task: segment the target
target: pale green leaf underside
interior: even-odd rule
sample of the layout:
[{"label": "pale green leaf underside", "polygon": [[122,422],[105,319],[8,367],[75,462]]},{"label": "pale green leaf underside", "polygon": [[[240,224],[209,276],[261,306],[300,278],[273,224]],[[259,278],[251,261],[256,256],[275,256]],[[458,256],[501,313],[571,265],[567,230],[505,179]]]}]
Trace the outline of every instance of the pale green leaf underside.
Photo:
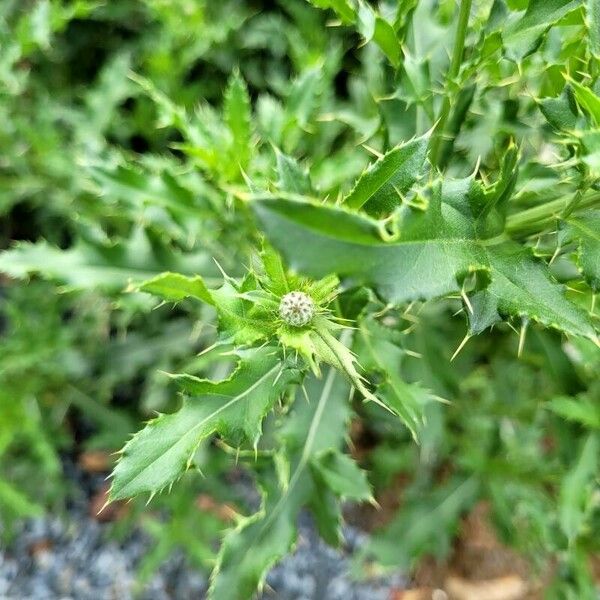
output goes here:
[{"label": "pale green leaf underside", "polygon": [[0,271],[16,278],[24,278],[32,274],[40,274],[44,277],[64,283],[70,287],[80,289],[99,287],[113,289],[121,289],[131,282],[135,283],[152,278],[164,271],[172,270],[191,274],[212,269],[208,256],[203,253],[184,255],[164,251],[151,245],[143,232],[138,232],[127,244],[110,246],[92,245],[82,241],[70,248],[65,250],[52,246],[44,241],[33,243],[21,243],[0,255]]},{"label": "pale green leaf underside", "polygon": [[211,293],[206,286],[202,277],[198,276],[192,277],[188,277],[179,273],[166,272],[157,276],[140,284],[138,289],[171,301],[179,301],[191,297],[201,301],[212,305],[214,302]]}]

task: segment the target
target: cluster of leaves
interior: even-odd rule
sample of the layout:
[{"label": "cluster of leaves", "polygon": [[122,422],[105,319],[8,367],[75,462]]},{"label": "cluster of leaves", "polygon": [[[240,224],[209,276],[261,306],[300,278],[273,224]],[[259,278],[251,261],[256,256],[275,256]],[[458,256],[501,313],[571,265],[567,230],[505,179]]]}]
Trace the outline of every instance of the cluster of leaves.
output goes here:
[{"label": "cluster of leaves", "polygon": [[[255,16],[253,8],[231,3],[120,2],[118,7],[95,1],[45,1],[33,2],[8,1],[0,7],[1,64],[0,75],[2,157],[0,161],[0,246],[15,249],[4,254],[2,272],[27,280],[22,284],[3,275],[0,296],[1,357],[0,374],[1,533],[12,533],[15,518],[59,508],[72,482],[62,473],[82,450],[116,451],[141,420],[178,403],[161,371],[182,370],[207,372],[204,362],[189,357],[209,343],[211,333],[198,325],[210,318],[201,311],[155,310],[155,303],[141,294],[118,295],[130,282],[170,269],[187,272],[219,273],[209,256],[217,256],[227,264],[232,260],[220,250],[198,251],[195,237],[200,231],[207,247],[212,239],[236,246],[240,235],[227,226],[231,219],[202,178],[181,172],[176,163],[158,155],[172,139],[172,132],[155,127],[155,104],[133,78],[133,69],[159,83],[176,99],[189,103],[200,95],[211,100],[221,95],[220,75],[199,79],[193,71],[209,64],[228,72],[242,44],[248,54],[246,78],[262,78],[264,38],[255,34],[253,47],[238,32],[240,25]],[[147,558],[146,574],[178,544],[205,567],[213,553],[211,543],[223,521],[203,512],[184,514],[183,507],[197,493],[210,493],[224,501],[230,498],[228,490],[196,480],[161,502],[172,517],[164,524],[152,514],[143,520],[156,533],[160,527],[162,542]],[[148,170],[127,166],[140,150],[147,150]],[[278,15],[269,13],[263,21],[274,29]],[[223,465],[209,450],[205,463]],[[202,40],[192,49],[188,42],[200,32]],[[27,274],[41,272],[52,284]],[[190,182],[178,185],[175,175]],[[200,533],[192,544],[192,532]]]},{"label": "cluster of leaves", "polygon": [[[52,359],[51,378],[39,371],[15,394],[9,370],[0,387],[19,401],[0,405],[32,416],[28,403],[45,401],[54,384],[62,394],[50,403],[58,429],[71,402],[113,433],[105,448],[132,430],[131,417],[105,408],[122,384],[143,373],[140,408],[163,411],[125,444],[113,474],[112,501],[174,488],[172,531],[154,525],[162,541],[156,562],[180,542],[207,563],[213,526],[200,527],[201,547],[188,540],[189,480],[210,489],[236,458],[263,492],[261,506],[225,534],[212,573],[210,595],[221,600],[250,598],[263,583],[268,568],[293,548],[299,512],[308,509],[325,541],[339,545],[343,501],[369,502],[399,474],[408,480],[397,516],[365,548],[360,565],[410,568],[424,555],[447,556],[461,515],[481,499],[489,500],[499,533],[541,569],[555,565],[549,597],[592,597],[594,586],[587,558],[598,549],[599,341],[595,299],[600,287],[600,14],[594,0],[522,0],[400,1],[298,0],[256,13],[252,3],[122,2],[118,10],[87,2],[43,2],[24,12],[9,2],[1,20],[13,48],[1,71],[8,99],[2,134],[10,145],[0,176],[7,194],[7,236],[24,206],[40,223],[0,256],[0,270],[16,280],[35,274],[59,283],[64,293],[41,312],[48,339],[36,340]],[[53,61],[72,61],[81,51],[60,31],[81,26],[87,18],[124,27],[110,43],[116,47],[89,89],[65,92],[75,71],[49,75]],[[48,284],[34,279],[7,304],[15,347],[2,360],[38,355],[17,323],[30,312],[19,293],[44,294]],[[108,328],[106,353],[84,349],[99,335],[84,321],[65,324],[62,303],[84,316],[80,302],[96,297],[118,298],[118,305],[87,309]],[[295,290],[311,297],[316,314],[304,327],[289,325],[279,314],[280,299]],[[377,442],[359,465],[348,438],[354,420]],[[55,450],[38,450],[40,424],[31,424],[29,451],[55,457]],[[17,452],[15,416],[0,447]],[[21,490],[0,487],[0,502],[10,503]],[[192,466],[206,474],[173,485]],[[56,458],[46,458],[50,474],[58,470]],[[15,100],[26,89],[28,107]],[[148,375],[157,367],[174,374]],[[190,342],[194,322],[203,326]]]}]

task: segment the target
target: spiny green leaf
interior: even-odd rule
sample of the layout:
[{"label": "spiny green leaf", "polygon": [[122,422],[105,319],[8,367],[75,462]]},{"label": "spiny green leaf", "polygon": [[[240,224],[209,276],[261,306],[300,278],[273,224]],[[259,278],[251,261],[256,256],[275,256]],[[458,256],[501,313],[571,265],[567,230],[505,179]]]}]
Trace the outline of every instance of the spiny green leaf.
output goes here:
[{"label": "spiny green leaf", "polygon": [[537,261],[518,244],[498,238],[490,240],[477,238],[474,218],[469,214],[466,198],[459,207],[441,202],[437,193],[432,196],[428,211],[415,211],[404,216],[399,226],[399,239],[391,242],[382,240],[381,223],[339,207],[283,199],[269,198],[254,201],[253,207],[272,242],[283,254],[292,268],[316,277],[332,272],[375,287],[382,298],[395,304],[413,300],[434,298],[461,290],[460,278],[475,270],[489,271],[491,281],[487,290],[493,296],[499,313],[505,316],[526,316],[547,326],[595,340],[596,335],[588,315],[565,298],[561,286],[553,282],[545,265]]},{"label": "spiny green leaf", "polygon": [[328,305],[336,296],[339,286],[339,280],[335,274],[331,274],[319,280],[308,280],[303,286],[303,288],[316,303],[324,307]]},{"label": "spiny green leaf", "polygon": [[591,433],[583,444],[581,451],[576,463],[563,480],[561,485],[559,511],[561,527],[570,542],[574,541],[580,533],[585,521],[588,502],[590,502],[591,488],[594,480],[597,476],[597,469],[599,450],[599,439],[597,433]]},{"label": "spiny green leaf", "polygon": [[363,379],[358,370],[356,357],[348,347],[341,341],[336,338],[331,331],[330,326],[324,319],[315,319],[314,326],[311,332],[312,350],[318,362],[324,362],[333,366],[345,374],[357,390],[362,394],[365,399],[381,404],[378,398],[366,388]]},{"label": "spiny green leaf", "polygon": [[33,273],[38,273],[47,278],[62,282],[75,289],[86,289],[99,287],[111,289],[124,289],[128,283],[135,283],[152,278],[165,271],[176,271],[181,273],[192,274],[213,270],[208,256],[202,252],[184,255],[171,250],[168,252],[158,243],[149,239],[144,231],[139,228],[129,241],[108,246],[97,245],[81,240],[69,249],[64,250],[54,247],[43,241],[35,243],[20,243],[0,255],[0,271],[17,278],[24,278]]},{"label": "spiny green leaf", "polygon": [[574,91],[577,102],[591,117],[596,125],[596,126],[600,126],[600,97],[597,96],[592,89],[588,88],[569,78],[569,82]]},{"label": "spiny green leaf", "polygon": [[579,8],[582,4],[581,0],[530,0],[526,10],[521,18],[507,28],[503,33],[503,38],[508,56],[516,60],[521,60],[536,50],[544,34],[564,17]]},{"label": "spiny green leaf", "polygon": [[586,21],[588,29],[589,40],[589,44],[591,52],[597,59],[600,59],[600,3],[596,0],[586,0]]},{"label": "spiny green leaf", "polygon": [[332,9],[341,18],[344,23],[351,23],[355,21],[356,17],[356,13],[353,4],[350,0],[309,0],[310,3],[319,8],[324,9]]},{"label": "spiny green leaf", "polygon": [[433,401],[430,393],[418,384],[409,384],[404,381],[400,371],[403,358],[403,353],[399,336],[377,323],[374,319],[370,318],[360,321],[357,338],[355,345],[359,360],[365,369],[375,371],[384,379],[377,389],[377,397],[395,414],[399,417],[409,430],[416,440],[419,434],[424,425],[424,416],[426,405]]},{"label": "spiny green leaf", "polygon": [[498,305],[495,297],[486,290],[481,290],[470,296],[471,309],[468,314],[469,326],[469,335],[476,335],[481,333],[495,324],[501,321],[501,317],[498,311]]},{"label": "spiny green leaf", "polygon": [[297,535],[296,522],[301,508],[310,502],[315,495],[321,495],[321,489],[315,482],[310,466],[315,458],[328,450],[337,448],[342,444],[349,412],[347,399],[348,387],[332,367],[323,380],[310,379],[307,383],[307,394],[314,399],[308,404],[301,395],[296,400],[292,413],[288,416],[283,434],[291,465],[290,476],[283,486],[271,476],[262,480],[264,495],[263,505],[258,513],[242,521],[239,527],[228,533],[223,543],[211,581],[209,596],[210,600],[245,600],[253,595],[257,587],[262,586],[267,569],[288,552]]},{"label": "spiny green leaf", "polygon": [[173,212],[188,216],[192,215],[199,210],[199,204],[193,193],[176,180],[169,172],[165,170],[158,174],[137,170],[130,166],[120,165],[113,169],[100,166],[91,166],[88,170],[92,178],[100,187],[101,193],[112,199],[119,198],[129,203],[136,202],[140,207],[149,203],[169,209]]},{"label": "spiny green leaf", "polygon": [[402,203],[401,195],[407,193],[416,181],[423,175],[428,144],[428,136],[422,136],[400,145],[391,150],[367,168],[357,181],[350,193],[345,197],[344,202],[349,208],[358,209],[365,206],[366,211],[375,214],[387,214]]},{"label": "spiny green leaf", "polygon": [[359,4],[357,25],[359,33],[363,36],[366,42],[374,41],[380,48],[394,66],[398,66],[401,52],[400,44],[393,26],[367,4],[361,1]]},{"label": "spiny green leaf", "polygon": [[189,297],[194,298],[209,304],[214,305],[214,301],[209,290],[206,286],[202,277],[198,276],[190,277],[177,273],[166,272],[159,275],[138,285],[138,289],[171,301],[179,301]]},{"label": "spiny green leaf", "polygon": [[600,210],[590,210],[576,216],[570,217],[564,225],[563,230],[570,239],[578,245],[578,253],[577,262],[584,276],[594,291],[596,292],[600,290]]},{"label": "spiny green leaf", "polygon": [[556,397],[545,405],[551,411],[568,420],[577,422],[589,428],[600,429],[600,405],[596,402],[584,395],[580,395],[575,398],[565,397]]},{"label": "spiny green leaf", "polygon": [[516,244],[507,243],[495,248],[487,248],[483,264],[489,267],[492,280],[486,291],[493,296],[499,314],[504,315],[527,317],[542,324],[571,334],[586,337],[597,342],[597,337],[588,314],[566,299],[564,295],[564,288],[552,280],[545,265],[533,258],[529,252],[525,251]]},{"label": "spiny green leaf", "polygon": [[243,169],[245,168],[250,154],[251,132],[251,108],[249,94],[245,83],[238,71],[235,71],[230,79],[225,93],[224,106],[224,117],[233,137],[233,145],[234,157]]},{"label": "spiny green leaf", "polygon": [[556,97],[543,98],[539,100],[539,106],[542,113],[550,124],[556,129],[566,131],[571,131],[576,127],[578,115],[577,105],[575,101],[572,86],[566,85],[560,96]]},{"label": "spiny green leaf", "polygon": [[311,465],[314,470],[322,480],[326,487],[334,491],[337,496],[344,499],[351,499],[357,501],[362,501],[372,499],[371,489],[365,472],[361,470],[353,459],[347,455],[332,449],[313,459]]},{"label": "spiny green leaf", "polygon": [[218,433],[235,445],[247,440],[255,445],[261,432],[261,423],[277,398],[297,372],[288,365],[282,363],[276,350],[270,346],[241,352],[239,366],[228,379],[216,382],[197,378],[189,375],[174,375],[174,379],[190,397],[186,397],[182,407],[176,412],[153,419],[124,446],[120,460],[114,470],[110,496],[112,501],[146,492],[153,494],[163,489],[177,479],[191,463],[195,451],[201,442],[213,433]]},{"label": "spiny green leaf", "polygon": [[290,291],[286,271],[279,255],[270,244],[265,241],[261,253],[261,259],[267,279],[267,285],[268,289],[278,296],[282,296]]},{"label": "spiny green leaf", "polygon": [[310,179],[306,170],[302,169],[295,159],[282,153],[282,152],[275,148],[278,178],[277,186],[280,190],[303,195],[307,195],[311,193],[311,186]]},{"label": "spiny green leaf", "polygon": [[277,325],[277,303],[265,292],[261,293],[257,288],[253,274],[248,274],[243,282],[239,284],[228,278],[220,288],[211,291],[211,295],[215,303],[218,315],[220,333],[226,338],[229,338],[238,344],[250,344],[273,335]]}]

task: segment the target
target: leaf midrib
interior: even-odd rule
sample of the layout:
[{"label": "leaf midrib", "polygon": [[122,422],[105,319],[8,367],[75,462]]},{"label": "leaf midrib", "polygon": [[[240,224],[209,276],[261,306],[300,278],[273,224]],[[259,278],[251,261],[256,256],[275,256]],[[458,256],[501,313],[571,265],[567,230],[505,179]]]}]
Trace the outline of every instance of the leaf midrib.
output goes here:
[{"label": "leaf midrib", "polygon": [[[179,438],[174,444],[169,447],[166,451],[161,453],[157,458],[154,458],[148,463],[136,474],[123,485],[120,489],[121,495],[126,488],[131,486],[135,482],[153,465],[167,453],[172,451],[192,434],[200,427],[237,402],[249,394],[262,384],[272,373],[278,369],[280,365],[276,364],[253,384],[241,393],[234,397],[228,402],[221,406],[196,424]],[[211,396],[218,396],[218,394],[211,394]]]},{"label": "leaf midrib", "polygon": [[297,484],[303,472],[311,457],[311,453],[318,427],[324,412],[337,372],[334,367],[330,367],[329,371],[324,383],[315,412],[312,418],[304,446],[298,463],[287,488],[265,520],[257,536],[261,536],[263,533],[277,517],[281,511],[287,499]]}]

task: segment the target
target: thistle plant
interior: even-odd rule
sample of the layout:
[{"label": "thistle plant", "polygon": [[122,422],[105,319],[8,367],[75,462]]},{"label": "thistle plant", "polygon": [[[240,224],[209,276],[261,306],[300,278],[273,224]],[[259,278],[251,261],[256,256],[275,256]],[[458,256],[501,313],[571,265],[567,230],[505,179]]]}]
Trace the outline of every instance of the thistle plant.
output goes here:
[{"label": "thistle plant", "polygon": [[[600,13],[594,0],[470,1],[409,0],[373,3],[351,0],[282,3],[281,17],[293,78],[274,56],[267,82],[260,57],[236,62],[220,101],[191,103],[180,88],[177,99],[149,73],[130,75],[129,83],[152,109],[168,141],[150,157],[113,149],[88,158],[86,185],[109,201],[103,218],[110,222],[112,202],[125,215],[116,228],[127,233],[108,240],[87,222],[67,249],[40,243],[22,243],[0,255],[0,269],[18,279],[36,272],[60,282],[70,291],[91,288],[131,299],[140,312],[165,304],[203,326],[202,347],[188,369],[166,374],[177,398],[126,442],[112,474],[110,502],[177,489],[179,478],[201,468],[206,451],[234,456],[262,493],[260,508],[242,513],[224,536],[213,565],[209,597],[218,600],[247,600],[263,587],[268,569],[295,547],[299,513],[308,511],[325,542],[339,546],[345,503],[376,503],[376,495],[400,473],[409,479],[401,507],[384,530],[375,533],[357,561],[364,571],[412,567],[420,557],[448,555],[461,516],[483,498],[491,503],[498,530],[520,551],[544,564],[559,564],[549,597],[592,597],[593,583],[586,557],[597,551],[598,411],[599,330],[596,299],[600,286]],[[378,441],[366,458],[356,451],[354,423]],[[256,43],[253,15],[239,27],[240,53]]]}]

